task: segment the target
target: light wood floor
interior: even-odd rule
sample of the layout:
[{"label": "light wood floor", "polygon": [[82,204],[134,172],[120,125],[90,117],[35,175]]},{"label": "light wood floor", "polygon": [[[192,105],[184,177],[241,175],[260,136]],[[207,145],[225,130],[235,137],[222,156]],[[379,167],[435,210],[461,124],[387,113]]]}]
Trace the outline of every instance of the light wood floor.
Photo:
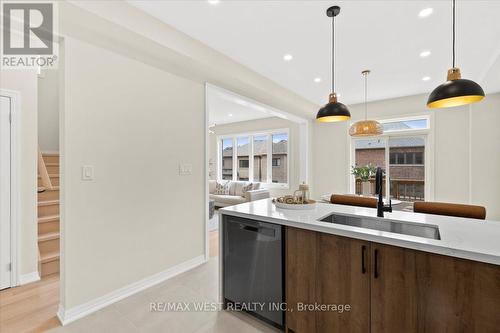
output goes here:
[{"label": "light wood floor", "polygon": [[[45,277],[40,281],[23,286],[4,290],[0,292],[0,333],[6,333],[39,332],[44,332],[52,328],[60,326],[56,314],[59,302],[59,275],[56,274]],[[218,254],[218,230],[210,231],[209,238],[209,257],[216,257]]]},{"label": "light wood floor", "polygon": [[218,254],[219,249],[218,230],[214,230],[209,232],[209,257],[216,257]]},{"label": "light wood floor", "polygon": [[5,333],[38,332],[42,332],[61,325],[56,316],[59,300],[59,274],[53,274],[45,277],[40,281],[23,286],[4,290],[0,292],[0,332]]}]

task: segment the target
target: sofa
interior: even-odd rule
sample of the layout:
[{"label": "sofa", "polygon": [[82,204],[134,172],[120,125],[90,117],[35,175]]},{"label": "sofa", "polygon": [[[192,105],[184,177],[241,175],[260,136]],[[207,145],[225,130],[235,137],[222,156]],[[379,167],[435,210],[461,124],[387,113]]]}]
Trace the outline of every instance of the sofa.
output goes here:
[{"label": "sofa", "polygon": [[209,196],[210,200],[214,200],[215,207],[223,207],[235,205],[247,202],[252,201],[268,198],[270,197],[269,190],[260,188],[260,183],[254,183],[254,189],[250,190],[245,193],[242,192],[244,186],[245,186],[251,183],[246,181],[220,181],[220,183],[226,184],[229,182],[229,194],[216,194],[216,185],[217,181],[213,180],[209,180]]}]

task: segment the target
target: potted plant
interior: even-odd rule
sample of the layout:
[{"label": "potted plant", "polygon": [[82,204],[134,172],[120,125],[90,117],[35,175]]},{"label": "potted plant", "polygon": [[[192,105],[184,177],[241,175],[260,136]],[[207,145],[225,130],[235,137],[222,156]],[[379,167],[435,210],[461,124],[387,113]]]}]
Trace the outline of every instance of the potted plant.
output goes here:
[{"label": "potted plant", "polygon": [[361,180],[362,188],[362,195],[365,196],[370,196],[371,194],[370,178],[374,176],[376,173],[376,167],[375,167],[370,164],[369,165],[363,166],[352,166],[351,169],[351,174],[355,176],[356,179],[360,179]]}]

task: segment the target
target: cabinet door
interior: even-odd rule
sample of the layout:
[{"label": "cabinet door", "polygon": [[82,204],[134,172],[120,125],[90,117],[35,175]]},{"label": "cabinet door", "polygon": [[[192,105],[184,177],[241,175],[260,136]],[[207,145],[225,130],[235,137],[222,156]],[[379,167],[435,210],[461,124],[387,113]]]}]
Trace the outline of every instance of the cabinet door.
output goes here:
[{"label": "cabinet door", "polygon": [[[371,273],[371,333],[379,333],[404,332],[406,333],[417,332],[417,285],[416,262],[416,251],[408,249],[379,244],[377,243],[371,243],[372,266]],[[430,332],[441,332],[431,330]]]},{"label": "cabinet door", "polygon": [[288,308],[286,315],[286,322],[287,332],[292,333],[312,333],[316,332],[316,327],[315,312],[302,311],[298,311],[297,307],[297,303],[307,304],[316,302],[316,288],[317,234],[316,232],[292,228],[288,227],[286,231],[286,300]]},{"label": "cabinet door", "polygon": [[370,243],[358,240],[326,234],[318,234],[317,304],[325,305],[350,306],[349,311],[333,311],[333,309],[317,312],[317,332],[342,333],[356,332],[363,333],[370,332]]},{"label": "cabinet door", "polygon": [[498,332],[500,328],[500,266],[492,265],[440,255],[417,252],[418,306],[419,319],[418,332],[475,332],[479,333]]}]

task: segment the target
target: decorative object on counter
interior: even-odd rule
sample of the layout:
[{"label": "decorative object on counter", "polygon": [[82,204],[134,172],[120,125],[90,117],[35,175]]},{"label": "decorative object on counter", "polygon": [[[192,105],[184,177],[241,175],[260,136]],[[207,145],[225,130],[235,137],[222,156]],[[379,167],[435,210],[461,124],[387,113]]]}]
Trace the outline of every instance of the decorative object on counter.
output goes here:
[{"label": "decorative object on counter", "polygon": [[301,210],[312,209],[315,207],[316,201],[310,199],[309,186],[305,182],[299,185],[299,189],[295,191],[293,195],[288,195],[281,197],[277,198],[273,198],[272,202],[279,208]]},{"label": "decorative object on counter", "polygon": [[455,0],[452,0],[452,17],[453,21],[452,26],[452,68],[448,70],[447,81],[433,90],[429,96],[427,104],[428,108],[441,108],[452,107],[469,104],[481,101],[484,98],[485,94],[480,85],[471,80],[461,78],[460,68],[455,67],[455,15]]},{"label": "decorative object on counter", "polygon": [[367,77],[371,70],[365,70],[361,72],[364,77],[364,87],[365,93],[364,97],[365,99],[364,106],[365,112],[365,116],[364,120],[358,121],[351,126],[349,130],[349,134],[354,137],[375,136],[383,134],[383,127],[378,121],[374,120],[367,120],[367,111],[368,107],[367,102]]},{"label": "decorative object on counter", "polygon": [[371,186],[370,179],[374,176],[376,172],[376,168],[370,164],[369,165],[363,166],[352,166],[351,169],[351,174],[355,176],[356,179],[360,179],[362,183],[362,195],[365,196],[371,196]]},{"label": "decorative object on counter", "polygon": [[351,116],[347,106],[337,101],[337,95],[334,88],[335,76],[335,28],[335,18],[340,12],[340,6],[333,6],[327,9],[327,16],[332,18],[332,63],[331,67],[332,71],[332,80],[331,93],[329,96],[329,102],[320,109],[317,114],[316,118],[318,122],[335,122],[349,120]]},{"label": "decorative object on counter", "polygon": [[309,184],[308,186],[304,181],[303,183],[299,185],[299,189],[294,192],[294,197],[298,198],[298,200],[301,204],[308,203],[310,200]]},{"label": "decorative object on counter", "polygon": [[481,206],[474,205],[456,204],[440,202],[414,202],[414,212],[429,214],[471,218],[484,220],[486,217],[486,211],[485,207]]}]

